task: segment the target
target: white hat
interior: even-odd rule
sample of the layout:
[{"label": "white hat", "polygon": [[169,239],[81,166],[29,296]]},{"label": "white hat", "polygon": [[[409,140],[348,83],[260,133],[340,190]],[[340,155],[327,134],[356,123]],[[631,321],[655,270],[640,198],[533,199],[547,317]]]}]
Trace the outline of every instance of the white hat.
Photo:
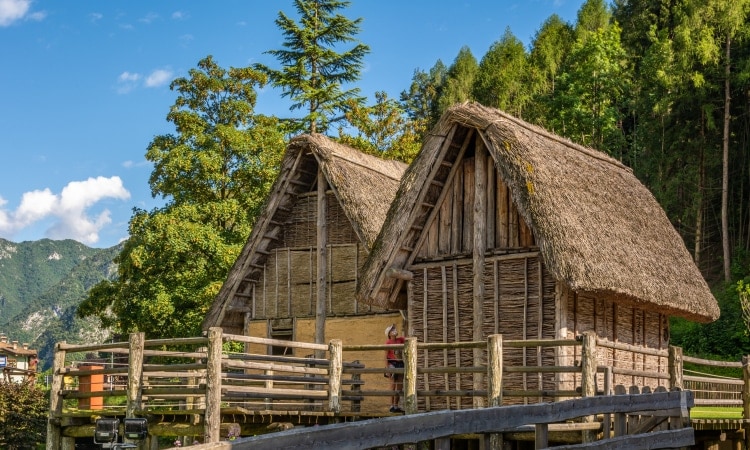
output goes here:
[{"label": "white hat", "polygon": [[390,332],[392,329],[396,329],[396,327],[395,323],[390,325],[385,329],[385,333],[386,337],[390,337]]}]

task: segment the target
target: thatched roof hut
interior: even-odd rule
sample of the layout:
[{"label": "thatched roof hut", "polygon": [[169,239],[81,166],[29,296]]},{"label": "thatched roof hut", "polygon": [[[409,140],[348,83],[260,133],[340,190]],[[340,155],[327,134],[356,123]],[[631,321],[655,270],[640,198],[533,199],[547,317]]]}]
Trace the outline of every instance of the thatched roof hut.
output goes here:
[{"label": "thatched roof hut", "polygon": [[531,230],[546,268],[556,280],[575,292],[584,292],[646,310],[657,310],[668,316],[677,316],[700,322],[711,322],[719,317],[718,305],[680,237],[651,193],[634,175],[631,169],[605,154],[573,143],[497,110],[474,104],[466,104],[449,108],[425,142],[421,152],[406,172],[382,230],[365,266],[358,290],[360,299],[382,307],[403,308],[394,292],[405,278],[391,275],[406,268],[413,259],[413,236],[419,232],[412,226],[420,213],[419,206],[432,187],[431,182],[441,162],[441,155],[457,129],[469,129],[478,134],[493,159],[499,177],[508,187],[518,213]]},{"label": "thatched roof hut", "polygon": [[[359,248],[370,249],[380,229],[406,166],[399,162],[380,159],[338,143],[322,135],[300,135],[290,141],[283,159],[279,175],[245,245],[203,322],[203,328],[222,326],[229,331],[238,331],[242,329],[243,312],[252,312],[253,290],[262,280],[267,261],[277,247],[304,248],[307,253],[315,254],[316,230],[316,213],[315,196],[320,170],[327,184],[326,190],[334,194],[336,206],[327,212],[329,224],[327,244],[356,242]],[[289,281],[282,288],[293,282],[300,285],[300,276],[307,276],[313,267],[295,274],[292,267],[285,275]],[[292,301],[293,291],[288,292],[290,306],[284,315],[294,317],[302,313],[293,311]],[[313,286],[315,281],[313,276],[307,283]],[[231,310],[236,314],[227,314]]]}]

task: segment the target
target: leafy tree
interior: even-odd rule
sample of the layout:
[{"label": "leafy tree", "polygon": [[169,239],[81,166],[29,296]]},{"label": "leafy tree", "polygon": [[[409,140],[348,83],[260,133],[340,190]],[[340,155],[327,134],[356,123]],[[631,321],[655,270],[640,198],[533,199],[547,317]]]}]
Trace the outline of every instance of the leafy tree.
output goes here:
[{"label": "leafy tree", "polygon": [[472,90],[473,98],[484,105],[501,109],[521,118],[524,109],[531,99],[531,90],[529,85],[528,66],[528,56],[521,41],[513,35],[508,27],[501,39],[493,44],[480,62]]},{"label": "leafy tree", "polygon": [[178,78],[170,85],[179,95],[166,118],[176,126],[177,134],[157,135],[150,144],[146,156],[155,165],[149,181],[153,195],[168,199],[166,206],[149,211],[136,209],[129,225],[130,236],[116,260],[119,265],[117,280],[98,283],[78,309],[79,316],[98,315],[104,327],[114,327],[116,332],[144,331],[150,338],[189,336],[199,333],[201,322],[250,232],[251,226],[277,172],[284,146],[284,129],[275,118],[254,115],[255,86],[264,86],[264,74],[249,68],[220,68],[210,56],[198,62],[198,68],[190,70],[189,78]]},{"label": "leafy tree", "polygon": [[527,108],[529,120],[546,127],[551,111],[551,100],[557,87],[559,77],[565,60],[574,41],[573,27],[564,21],[557,15],[553,13],[542,25],[535,35],[529,57],[531,83],[534,99]]},{"label": "leafy tree", "polygon": [[47,415],[49,410],[49,402],[48,395],[33,383],[1,382],[0,387],[0,446],[5,449],[13,450],[18,449],[35,449],[46,440]]},{"label": "leafy tree", "polygon": [[335,51],[336,44],[355,42],[354,36],[359,32],[362,19],[351,20],[335,12],[348,6],[349,1],[329,0],[295,0],[294,4],[300,17],[299,24],[280,11],[276,23],[285,37],[284,49],[267,51],[282,64],[282,69],[274,69],[262,64],[256,64],[255,68],[268,75],[273,85],[282,89],[284,95],[292,100],[291,110],[306,108],[306,115],[299,126],[313,133],[326,131],[330,124],[341,121],[352,100],[359,105],[365,100],[359,96],[359,89],[342,90],[343,85],[359,79],[364,57],[370,51],[367,45],[358,43],[348,50],[339,53]]},{"label": "leafy tree", "polygon": [[408,163],[415,157],[421,146],[418,130],[414,129],[414,122],[409,121],[406,117],[398,102],[389,98],[385,92],[380,91],[375,93],[376,99],[376,104],[372,106],[362,106],[352,102],[351,108],[346,114],[347,121],[358,131],[356,136],[346,133],[344,129],[340,128],[339,133],[341,142],[371,154],[384,158],[390,158],[400,160]]},{"label": "leafy tree", "polygon": [[621,109],[627,102],[626,96],[629,91],[627,57],[619,42],[620,28],[615,24],[605,28],[579,36],[571,49],[564,72],[561,76],[559,86],[554,95],[554,106],[558,114],[550,119],[550,123],[557,132],[563,134],[584,145],[595,147],[614,156],[621,157],[625,144],[621,124]]},{"label": "leafy tree", "polygon": [[447,74],[447,68],[439,59],[427,73],[419,69],[415,70],[409,89],[401,92],[400,97],[400,103],[407,116],[412,121],[412,125],[416,130],[420,130],[420,138],[435,125],[441,114],[438,103]]},{"label": "leafy tree", "polygon": [[461,103],[469,100],[473,100],[472,93],[472,89],[479,67],[476,59],[473,55],[469,47],[465,46],[460,49],[459,53],[450,67],[447,72],[439,98],[438,102],[439,116],[449,107],[457,103]]},{"label": "leafy tree", "polygon": [[586,0],[578,11],[576,27],[575,26],[576,39],[580,40],[585,38],[592,33],[595,33],[599,30],[607,28],[610,22],[611,17],[611,13],[608,7],[603,0]]}]

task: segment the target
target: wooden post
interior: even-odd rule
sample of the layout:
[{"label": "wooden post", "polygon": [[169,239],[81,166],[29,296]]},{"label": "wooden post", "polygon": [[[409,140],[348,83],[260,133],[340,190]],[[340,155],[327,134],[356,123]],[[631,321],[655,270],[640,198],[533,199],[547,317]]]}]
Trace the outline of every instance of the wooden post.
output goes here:
[{"label": "wooden post", "polygon": [[582,336],[582,354],[581,367],[582,371],[581,388],[581,396],[586,397],[595,396],[596,392],[596,373],[597,369],[596,348],[596,334],[591,331],[585,331]]},{"label": "wooden post", "polygon": [[[474,160],[475,169],[474,174],[473,234],[473,341],[480,341],[484,339],[483,335],[484,305],[485,290],[484,286],[485,272],[486,226],[487,219],[486,208],[487,200],[486,149],[481,139],[477,139]],[[478,392],[482,389],[484,381],[482,373],[475,373],[473,377],[473,390]],[[473,366],[481,366],[482,352],[481,348],[473,348]],[[473,395],[473,408],[480,408],[484,406],[483,398]]]},{"label": "wooden post", "polygon": [[134,417],[134,411],[142,409],[142,378],[144,357],[145,337],[144,332],[132,333],[129,336],[129,359],[128,372],[127,395],[126,418]]},{"label": "wooden post", "polygon": [[342,361],[342,351],[343,345],[341,340],[337,339],[332,339],[329,344],[329,410],[335,413],[341,413],[341,382],[343,366]]},{"label": "wooden post", "polygon": [[[488,337],[488,405],[491,407],[501,406],[503,402],[502,383],[503,373],[503,338],[502,334],[493,334]],[[489,436],[489,443],[486,447],[490,450],[502,450],[503,446],[503,435],[500,433],[491,433]]]},{"label": "wooden post", "polygon": [[[742,356],[743,380],[743,388],[742,392],[743,410],[743,419],[750,419],[750,356]],[[747,433],[749,437],[750,433]]]},{"label": "wooden post", "polygon": [[61,396],[61,392],[63,384],[63,372],[65,364],[66,351],[61,349],[61,345],[66,343],[64,341],[57,344],[54,358],[50,394],[50,410],[47,427],[46,449],[51,450],[60,450],[61,444],[61,429],[60,422],[63,404]]},{"label": "wooden post", "polygon": [[[325,325],[327,310],[327,271],[328,265],[327,250],[327,211],[328,207],[327,202],[327,180],[323,172],[322,167],[319,166],[317,180],[317,275],[315,337],[315,343],[322,344],[325,342]],[[315,350],[316,358],[324,358],[323,351]]]},{"label": "wooden post", "polygon": [[[582,370],[581,385],[581,393],[583,397],[594,397],[597,389],[596,382],[597,360],[596,355],[596,334],[592,331],[585,331],[582,337],[582,357],[581,366]],[[593,433],[588,431],[582,431],[582,438],[583,442],[592,442],[594,439]],[[588,416],[584,418],[584,422],[594,422],[594,416]]]},{"label": "wooden post", "polygon": [[61,450],[75,450],[75,438],[71,437],[62,437],[62,445]]},{"label": "wooden post", "polygon": [[681,347],[673,346],[670,345],[668,349],[668,368],[670,379],[670,390],[683,390],[683,353]]},{"label": "wooden post", "polygon": [[495,406],[501,406],[503,401],[502,385],[503,373],[503,336],[500,334],[495,334],[488,337],[488,405],[492,407]]},{"label": "wooden post", "polygon": [[221,440],[220,432],[221,416],[221,391],[222,337],[222,328],[218,327],[210,327],[208,333],[207,366],[206,377],[207,383],[206,398],[204,443],[215,443]]},{"label": "wooden post", "polygon": [[[613,374],[611,365],[605,368],[604,379],[604,395],[613,395]],[[611,436],[612,419],[612,415],[607,413],[608,414],[603,414],[602,424],[603,434],[603,439],[609,439]]]},{"label": "wooden post", "polygon": [[418,412],[417,403],[416,383],[417,375],[417,338],[408,336],[405,340],[404,353],[404,377],[403,381],[404,397],[405,414],[414,414]]},{"label": "wooden post", "polygon": [[[614,423],[613,425],[614,437],[626,436],[627,432],[627,425],[626,418],[627,418],[625,413],[614,413]],[[625,387],[621,385],[617,385],[615,388],[615,395],[626,395],[627,393]]]},{"label": "wooden post", "polygon": [[543,449],[548,448],[548,424],[544,423],[539,423],[535,425],[535,449]]}]

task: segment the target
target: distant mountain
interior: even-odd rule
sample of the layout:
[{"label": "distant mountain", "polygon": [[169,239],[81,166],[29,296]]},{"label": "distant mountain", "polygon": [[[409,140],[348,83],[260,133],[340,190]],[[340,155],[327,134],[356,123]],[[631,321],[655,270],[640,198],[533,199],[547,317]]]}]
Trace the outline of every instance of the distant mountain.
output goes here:
[{"label": "distant mountain", "polygon": [[29,343],[31,348],[39,350],[43,369],[52,364],[54,343],[61,341],[76,343],[104,342],[108,335],[107,330],[100,330],[95,320],[82,320],[75,317],[76,308],[86,296],[89,289],[99,282],[117,275],[113,261],[121,249],[120,245],[105,249],[92,248],[72,240],[55,241],[47,239],[17,243],[0,239],[0,332],[5,333],[12,340]]}]

